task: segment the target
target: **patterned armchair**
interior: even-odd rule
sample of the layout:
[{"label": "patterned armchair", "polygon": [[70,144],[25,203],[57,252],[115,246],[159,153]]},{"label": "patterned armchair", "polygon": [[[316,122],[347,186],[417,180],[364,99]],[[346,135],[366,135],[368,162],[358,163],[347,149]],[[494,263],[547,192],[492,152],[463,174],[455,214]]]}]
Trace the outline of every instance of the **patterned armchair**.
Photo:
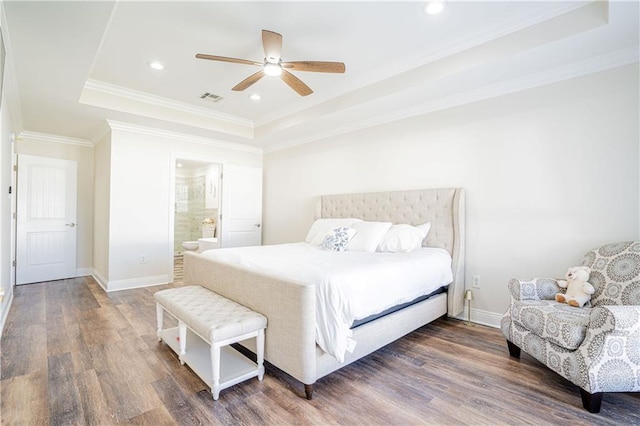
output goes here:
[{"label": "patterned armchair", "polygon": [[596,289],[589,303],[582,308],[578,308],[559,303],[554,300],[555,293],[565,291],[559,287],[555,279],[535,279],[528,281],[513,279],[508,284],[511,297],[511,303],[501,322],[502,333],[506,337],[510,355],[519,359],[521,349],[576,385],[580,388],[584,408],[593,413],[599,412],[604,392],[640,392],[640,241],[609,244],[588,252],[583,259],[583,265],[588,266],[592,269],[589,281]]}]

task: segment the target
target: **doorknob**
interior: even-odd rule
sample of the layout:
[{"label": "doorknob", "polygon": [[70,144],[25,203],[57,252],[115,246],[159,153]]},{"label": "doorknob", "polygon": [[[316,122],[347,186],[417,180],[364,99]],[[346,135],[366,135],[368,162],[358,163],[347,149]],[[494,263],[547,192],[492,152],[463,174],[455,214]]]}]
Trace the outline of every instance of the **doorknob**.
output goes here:
[{"label": "doorknob", "polygon": [[68,223],[64,225],[70,227],[72,228],[76,226],[76,224],[74,223]]},{"label": "doorknob", "polygon": [[257,227],[260,228],[261,226],[262,225],[258,223],[254,225]]}]

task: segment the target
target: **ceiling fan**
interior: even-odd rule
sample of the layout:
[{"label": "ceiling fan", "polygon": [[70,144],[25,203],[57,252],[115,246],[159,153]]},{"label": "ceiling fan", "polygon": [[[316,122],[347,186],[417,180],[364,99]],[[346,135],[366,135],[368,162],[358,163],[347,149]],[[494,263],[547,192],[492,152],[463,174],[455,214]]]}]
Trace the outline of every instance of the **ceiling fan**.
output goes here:
[{"label": "ceiling fan", "polygon": [[267,30],[262,30],[262,40],[265,57],[263,62],[204,54],[196,54],[196,58],[258,66],[263,68],[242,81],[231,89],[235,91],[243,91],[258,81],[265,76],[280,76],[283,81],[301,96],[308,96],[314,91],[301,80],[287,70],[332,73],[345,73],[345,63],[339,62],[309,61],[301,61],[283,62],[281,58],[282,42],[282,34]]}]

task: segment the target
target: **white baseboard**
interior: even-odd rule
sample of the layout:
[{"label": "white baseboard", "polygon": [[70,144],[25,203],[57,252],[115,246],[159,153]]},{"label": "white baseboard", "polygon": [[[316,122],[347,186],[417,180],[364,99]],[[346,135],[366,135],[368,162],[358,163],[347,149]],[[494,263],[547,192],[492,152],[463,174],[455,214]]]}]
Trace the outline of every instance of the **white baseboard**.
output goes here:
[{"label": "white baseboard", "polygon": [[169,279],[168,275],[162,275],[120,280],[116,280],[110,281],[106,279],[97,271],[93,269],[90,275],[95,279],[98,284],[102,287],[105,292],[110,292],[131,289],[153,286],[168,284],[169,283]]},{"label": "white baseboard", "polygon": [[[503,313],[498,313],[487,311],[475,309],[471,308],[471,322],[495,328],[500,328],[500,322],[503,316]],[[468,320],[468,310],[465,305],[464,311],[459,315],[455,318],[466,321]]]},{"label": "white baseboard", "polygon": [[76,277],[81,277],[88,276],[92,275],[93,269],[91,268],[77,268],[76,271]]},{"label": "white baseboard", "polygon": [[156,276],[152,276],[130,279],[107,281],[106,291],[109,292],[153,286],[168,284],[169,283],[169,279],[168,275],[160,275]]},{"label": "white baseboard", "polygon": [[107,281],[99,272],[94,269],[92,269],[91,275],[96,281],[103,289],[106,293],[108,291],[107,288]]}]

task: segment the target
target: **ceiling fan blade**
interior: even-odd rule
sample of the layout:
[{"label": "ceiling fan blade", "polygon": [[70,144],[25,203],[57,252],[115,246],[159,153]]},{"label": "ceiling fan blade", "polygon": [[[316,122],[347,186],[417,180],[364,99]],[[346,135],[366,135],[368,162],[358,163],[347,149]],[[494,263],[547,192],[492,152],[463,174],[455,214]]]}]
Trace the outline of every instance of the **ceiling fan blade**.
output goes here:
[{"label": "ceiling fan blade", "polygon": [[204,54],[196,54],[196,58],[203,59],[219,61],[226,62],[243,64],[252,65],[262,66],[264,63],[241,59],[219,56]]},{"label": "ceiling fan blade", "polygon": [[260,70],[242,81],[232,88],[233,91],[242,91],[246,89],[261,79],[265,75],[263,70]]},{"label": "ceiling fan blade", "polygon": [[290,62],[285,62],[281,64],[285,68],[297,71],[324,72],[325,73],[343,73],[346,71],[346,67],[344,63],[340,62],[307,61],[294,61]]},{"label": "ceiling fan blade", "polygon": [[282,45],[282,35],[278,33],[267,30],[262,30],[262,39],[265,56],[265,58],[271,62],[277,63],[281,59]]},{"label": "ceiling fan blade", "polygon": [[313,90],[298,78],[294,75],[283,69],[281,76],[282,80],[301,96],[306,96],[312,94]]}]

